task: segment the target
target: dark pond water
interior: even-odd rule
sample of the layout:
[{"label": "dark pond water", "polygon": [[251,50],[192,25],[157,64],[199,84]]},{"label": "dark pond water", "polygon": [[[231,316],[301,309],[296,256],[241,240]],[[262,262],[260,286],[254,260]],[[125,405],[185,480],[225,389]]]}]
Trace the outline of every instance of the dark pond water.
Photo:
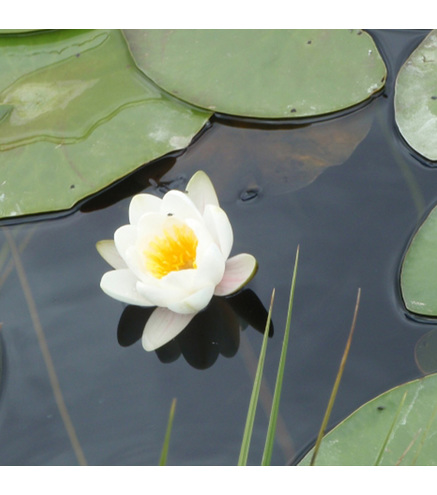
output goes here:
[{"label": "dark pond water", "polygon": [[[105,296],[98,287],[101,276],[108,268],[93,247],[98,240],[111,237],[115,229],[126,222],[130,195],[147,188],[158,193],[169,187],[183,187],[193,172],[200,168],[209,173],[234,227],[234,252],[251,252],[259,261],[259,272],[248,287],[267,308],[273,288],[277,289],[273,317],[275,332],[269,343],[261,401],[248,463],[260,464],[267,426],[267,417],[283,335],[295,250],[300,244],[300,258],[290,341],[273,464],[284,466],[310,445],[317,435],[349,331],[358,287],[362,289],[360,310],[352,348],[331,419],[331,427],[368,400],[390,388],[421,375],[413,354],[418,339],[436,326],[409,318],[400,299],[398,280],[403,251],[426,213],[437,203],[437,172],[406,147],[395,129],[392,104],[395,75],[408,54],[424,37],[427,31],[371,31],[387,63],[389,75],[384,93],[362,108],[333,119],[311,125],[255,126],[218,118],[184,154],[167,157],[142,170],[67,217],[3,227],[1,232],[0,313],[3,374],[0,383],[0,465],[152,465],[158,462],[172,398],[178,398],[168,463],[176,465],[234,465],[237,461],[262,333],[249,326],[228,336],[215,334],[196,352],[186,338],[182,348],[185,355],[146,353],[139,342],[123,347],[117,341],[117,325],[126,306]],[[218,311],[232,312],[229,306]]]}]

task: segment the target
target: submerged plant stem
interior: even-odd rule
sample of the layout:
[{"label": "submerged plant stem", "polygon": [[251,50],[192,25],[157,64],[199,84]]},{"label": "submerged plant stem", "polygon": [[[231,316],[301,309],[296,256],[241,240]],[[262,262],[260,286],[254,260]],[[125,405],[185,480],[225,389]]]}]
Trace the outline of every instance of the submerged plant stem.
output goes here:
[{"label": "submerged plant stem", "polygon": [[310,464],[311,466],[315,465],[315,461],[320,447],[321,442],[325,432],[338,390],[349,352],[353,334],[355,329],[361,293],[360,287],[358,290],[356,302],[353,319],[349,335],[342,358],[340,365],[332,391],[316,442]]},{"label": "submerged plant stem", "polygon": [[[7,278],[13,270],[14,266],[14,260],[12,257],[4,267],[5,262],[4,256],[10,249],[9,243],[7,243],[2,246],[0,253],[0,274],[1,272],[0,281],[0,289],[4,284]],[[22,253],[27,246],[36,230],[36,226],[33,226],[19,245],[18,246],[16,242],[18,253]]]},{"label": "submerged plant stem", "polygon": [[23,266],[21,260],[15,241],[8,228],[4,228],[3,230],[11,251],[15,266],[24,295],[27,303],[31,318],[38,341],[46,366],[54,396],[62,419],[73,449],[80,465],[87,465],[87,463],[65,403],[59,382],[39,317],[35,301]]}]

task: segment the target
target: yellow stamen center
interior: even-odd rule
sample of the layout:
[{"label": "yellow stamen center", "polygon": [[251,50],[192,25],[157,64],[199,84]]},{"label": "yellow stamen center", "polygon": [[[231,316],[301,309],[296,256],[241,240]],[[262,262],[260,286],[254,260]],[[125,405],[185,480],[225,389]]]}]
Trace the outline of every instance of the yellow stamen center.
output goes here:
[{"label": "yellow stamen center", "polygon": [[149,243],[148,247],[144,252],[146,268],[153,276],[160,279],[172,271],[177,271],[187,269],[197,268],[196,261],[196,253],[198,241],[192,229],[183,224],[180,226],[174,225],[168,229],[164,229],[163,236],[157,236]]}]

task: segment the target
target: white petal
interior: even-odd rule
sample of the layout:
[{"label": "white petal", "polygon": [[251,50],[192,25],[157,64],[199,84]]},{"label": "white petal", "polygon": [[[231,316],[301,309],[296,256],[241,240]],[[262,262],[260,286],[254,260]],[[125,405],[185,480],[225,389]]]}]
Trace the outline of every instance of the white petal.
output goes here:
[{"label": "white petal", "polygon": [[153,306],[154,304],[149,300],[140,294],[138,292],[136,288],[137,279],[129,269],[122,269],[120,270],[114,270],[104,274],[101,280],[100,287],[106,294],[115,299],[126,303],[141,306]]},{"label": "white petal", "polygon": [[142,250],[135,246],[130,246],[126,251],[124,258],[128,267],[133,273],[137,279],[142,281],[146,282],[150,279],[151,275],[148,274],[145,267],[144,258],[142,255]]},{"label": "white petal", "polygon": [[197,171],[191,178],[187,185],[186,190],[189,197],[203,215],[205,205],[210,204],[218,206],[219,202],[213,185],[206,173],[202,171]]},{"label": "white petal", "polygon": [[137,284],[137,291],[148,300],[152,301],[154,305],[168,308],[175,312],[184,314],[201,311],[207,305],[212,297],[215,285],[208,280],[198,277],[197,270],[191,269],[172,272],[161,279],[154,279],[154,283],[144,283],[140,280]]},{"label": "white petal", "polygon": [[233,233],[231,224],[225,212],[220,207],[213,205],[206,205],[204,215],[204,221],[214,240],[220,248],[225,259],[227,259],[232,248],[233,240]]},{"label": "white petal", "polygon": [[126,268],[127,266],[123,259],[122,259],[115,246],[115,242],[112,240],[101,240],[96,243],[97,250],[104,260],[114,268],[119,269]]},{"label": "white petal", "polygon": [[142,345],[146,351],[152,351],[166,344],[175,337],[185,328],[195,315],[197,313],[187,314],[177,314],[165,308],[158,308],[152,313],[145,326],[142,337]]},{"label": "white petal", "polygon": [[174,215],[181,219],[190,218],[201,220],[201,214],[195,205],[186,193],[176,190],[171,190],[163,197],[160,209],[161,214],[165,216],[170,215]]},{"label": "white petal", "polygon": [[144,213],[154,212],[158,212],[160,208],[161,202],[161,198],[150,194],[138,194],[133,197],[130,203],[129,210],[129,219],[130,223],[136,225],[141,217]]},{"label": "white petal", "polygon": [[191,294],[184,299],[176,301],[172,304],[168,306],[171,310],[177,313],[185,314],[196,313],[200,311],[206,307],[209,303],[214,293],[214,285],[208,285],[197,291]]},{"label": "white petal", "polygon": [[200,245],[206,246],[212,243],[216,242],[212,236],[203,219],[197,220],[191,218],[187,218],[183,223],[189,227],[193,230],[197,238]]},{"label": "white petal", "polygon": [[173,217],[168,217],[160,213],[151,212],[142,215],[138,222],[137,226],[138,238],[144,241],[149,242],[149,240],[157,235],[162,235],[162,231],[164,223],[171,220]]},{"label": "white petal", "polygon": [[196,260],[197,264],[196,276],[205,280],[215,286],[222,280],[225,270],[225,259],[217,245],[211,242],[204,250],[199,246]]},{"label": "white petal", "polygon": [[165,279],[160,279],[150,278],[149,282],[139,281],[136,286],[139,293],[146,299],[152,301],[154,306],[167,307],[172,304],[185,298],[190,293],[182,285],[180,286],[176,284],[166,283]]},{"label": "white petal", "polygon": [[114,239],[116,248],[119,253],[124,260],[125,258],[126,252],[128,248],[135,244],[137,237],[137,231],[136,227],[129,225],[123,225],[116,230],[114,234]]},{"label": "white petal", "polygon": [[216,286],[214,294],[218,296],[223,296],[231,294],[235,292],[245,285],[255,275],[257,268],[257,263],[255,258],[249,254],[243,253],[229,258],[226,262],[226,266],[224,275],[222,281]]}]

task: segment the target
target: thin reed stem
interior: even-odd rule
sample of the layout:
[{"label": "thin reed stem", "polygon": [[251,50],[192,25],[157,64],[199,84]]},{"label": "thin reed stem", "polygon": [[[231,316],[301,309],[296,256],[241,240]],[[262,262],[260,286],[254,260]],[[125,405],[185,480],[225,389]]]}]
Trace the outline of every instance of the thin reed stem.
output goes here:
[{"label": "thin reed stem", "polygon": [[315,461],[319,451],[320,445],[326,429],[332,410],[337,394],[338,390],[345,366],[349,352],[352,340],[352,337],[355,329],[359,306],[361,293],[360,287],[358,290],[356,302],[353,319],[347,342],[345,348],[340,365],[328,404],[316,442],[310,464],[311,466],[315,465]]}]

